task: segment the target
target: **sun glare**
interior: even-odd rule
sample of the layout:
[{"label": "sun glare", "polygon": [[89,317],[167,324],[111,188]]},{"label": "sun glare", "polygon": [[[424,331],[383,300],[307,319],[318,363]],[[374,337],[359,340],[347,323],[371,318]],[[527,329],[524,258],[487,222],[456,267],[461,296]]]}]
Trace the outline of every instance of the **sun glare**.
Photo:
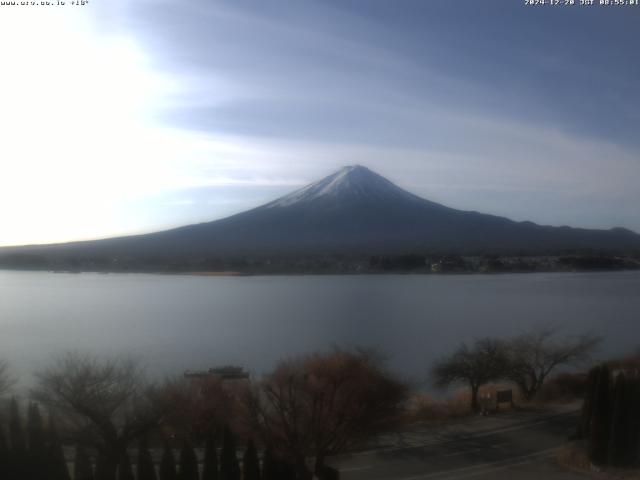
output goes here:
[{"label": "sun glare", "polygon": [[4,226],[0,242],[6,245],[27,242],[50,242],[86,236],[86,232],[111,233],[116,221],[119,200],[145,191],[145,185],[157,186],[159,177],[169,175],[162,162],[166,151],[152,126],[151,116],[154,99],[171,88],[171,83],[148,68],[147,58],[132,39],[119,35],[102,36],[92,32],[80,14],[54,9],[15,9],[0,17],[0,50],[3,74],[0,92],[0,124],[3,140],[1,144],[0,210]]}]

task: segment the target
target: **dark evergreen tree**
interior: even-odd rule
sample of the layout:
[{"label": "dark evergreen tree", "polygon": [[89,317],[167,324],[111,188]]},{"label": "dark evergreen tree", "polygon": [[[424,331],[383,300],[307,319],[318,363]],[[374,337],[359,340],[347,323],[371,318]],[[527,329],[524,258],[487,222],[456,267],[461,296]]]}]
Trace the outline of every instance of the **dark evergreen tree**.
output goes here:
[{"label": "dark evergreen tree", "polygon": [[20,415],[18,404],[16,399],[12,398],[10,405],[9,433],[11,444],[11,449],[15,456],[23,454],[27,451],[25,437],[22,422]]},{"label": "dark evergreen tree", "polygon": [[180,454],[180,458],[179,465],[180,463],[179,480],[199,480],[198,461],[192,445],[186,440],[184,440]]},{"label": "dark evergreen tree", "polygon": [[277,460],[278,468],[277,466],[278,474],[278,480],[296,480],[296,469],[294,465],[290,462],[280,458]]},{"label": "dark evergreen tree", "polygon": [[49,475],[48,480],[70,480],[68,468],[62,447],[60,442],[54,417],[51,413],[49,417],[49,422],[47,452],[47,460]]},{"label": "dark evergreen tree", "polygon": [[38,405],[34,403],[30,403],[28,411],[27,425],[28,435],[28,445],[31,456],[35,458],[41,458],[45,456],[46,448],[46,437],[43,424]]},{"label": "dark evergreen tree", "polygon": [[269,448],[267,448],[264,453],[263,457],[262,474],[262,480],[278,480],[278,465],[272,450]]},{"label": "dark evergreen tree", "polygon": [[593,405],[597,386],[597,382],[599,371],[599,367],[595,367],[590,370],[587,378],[586,391],[581,413],[581,418],[576,436],[579,438],[585,438],[589,436],[591,422],[593,414]]},{"label": "dark evergreen tree", "polygon": [[9,450],[9,445],[6,439],[2,424],[0,424],[0,455],[4,454],[5,453]]},{"label": "dark evergreen tree", "polygon": [[318,477],[321,480],[339,480],[340,476],[339,471],[331,467],[325,465],[322,470]]},{"label": "dark evergreen tree", "polygon": [[97,457],[95,469],[95,480],[113,480],[113,473],[111,468],[110,463],[102,452],[100,452]]},{"label": "dark evergreen tree", "polygon": [[163,454],[162,455],[159,472],[159,480],[177,480],[178,478],[176,469],[175,458],[169,442],[165,441]]},{"label": "dark evergreen tree", "polygon": [[147,438],[144,435],[139,442],[137,465],[137,480],[157,480],[153,459],[148,448]]},{"label": "dark evergreen tree", "polygon": [[260,468],[258,455],[257,450],[255,444],[251,438],[247,444],[245,452],[243,456],[243,480],[260,480]]},{"label": "dark evergreen tree", "polygon": [[240,469],[237,456],[235,439],[233,434],[229,427],[225,425],[223,433],[223,442],[220,461],[220,480],[240,480]]},{"label": "dark evergreen tree", "polygon": [[9,456],[10,454],[10,448],[3,429],[3,426],[0,422],[0,479],[9,479],[13,477],[13,473],[11,470],[13,467]]},{"label": "dark evergreen tree", "polygon": [[204,461],[203,465],[202,480],[218,480],[219,477],[218,472],[218,460],[214,435],[209,432],[205,441]]},{"label": "dark evergreen tree", "polygon": [[80,445],[80,444],[76,445],[74,465],[74,480],[93,480],[94,477],[92,468],[91,461],[85,449]]},{"label": "dark evergreen tree", "polygon": [[631,413],[629,422],[630,448],[632,455],[630,462],[631,464],[640,465],[640,377],[637,373],[636,376],[631,383],[630,388],[629,401],[631,405]]},{"label": "dark evergreen tree", "polygon": [[597,376],[597,384],[593,401],[593,406],[589,438],[589,456],[592,462],[599,464],[606,464],[608,457],[609,435],[611,427],[611,403],[610,374],[608,366],[604,364],[599,369]]},{"label": "dark evergreen tree", "polygon": [[624,377],[621,388],[616,385],[618,391],[614,401],[614,410],[612,424],[612,442],[610,456],[610,460],[613,465],[624,467],[638,466],[640,459],[640,377],[631,375]]},{"label": "dark evergreen tree", "polygon": [[612,403],[611,428],[609,436],[608,454],[607,463],[611,465],[624,466],[630,457],[629,433],[628,433],[630,414],[627,396],[629,391],[624,373],[620,373],[617,377],[615,383],[612,396]]},{"label": "dark evergreen tree", "polygon": [[126,450],[122,455],[118,467],[118,471],[117,480],[135,480],[129,456]]},{"label": "dark evergreen tree", "polygon": [[38,480],[47,476],[47,465],[46,438],[42,420],[38,406],[34,403],[29,403],[27,413],[27,423],[28,453],[25,457],[24,462],[25,462],[23,476],[25,480],[31,479]]}]

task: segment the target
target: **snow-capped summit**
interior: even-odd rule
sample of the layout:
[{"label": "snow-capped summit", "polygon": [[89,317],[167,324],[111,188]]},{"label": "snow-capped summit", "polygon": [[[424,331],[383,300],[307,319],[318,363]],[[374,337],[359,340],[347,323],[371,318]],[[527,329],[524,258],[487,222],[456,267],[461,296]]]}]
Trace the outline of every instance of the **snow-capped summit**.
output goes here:
[{"label": "snow-capped summit", "polygon": [[402,189],[383,177],[361,165],[350,165],[342,168],[336,172],[320,180],[291,193],[264,206],[264,208],[288,207],[296,205],[309,204],[321,200],[353,202],[352,201],[366,202],[371,201],[388,201],[407,200],[412,202],[422,200],[414,195]]}]

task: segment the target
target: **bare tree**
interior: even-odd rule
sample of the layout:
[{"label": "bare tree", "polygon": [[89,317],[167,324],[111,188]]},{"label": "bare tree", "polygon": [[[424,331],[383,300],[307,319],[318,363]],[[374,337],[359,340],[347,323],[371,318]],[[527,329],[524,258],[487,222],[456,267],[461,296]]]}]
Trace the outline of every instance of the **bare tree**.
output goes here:
[{"label": "bare tree", "polygon": [[68,353],[57,358],[50,367],[37,375],[37,386],[32,393],[33,397],[64,415],[65,420],[73,426],[79,442],[91,446],[97,450],[104,464],[100,475],[106,480],[114,479],[117,466],[126,452],[126,448],[132,441],[157,425],[163,414],[163,402],[157,401],[158,393],[155,388],[147,384],[136,362],[126,359],[101,359],[97,357],[75,353]]},{"label": "bare tree", "polygon": [[195,380],[180,378],[167,380],[163,386],[163,396],[170,407],[167,411],[162,424],[178,435],[192,440],[199,441],[206,439],[209,434],[221,429],[224,424],[229,422],[235,413],[237,400],[225,386],[220,378],[211,377]]},{"label": "bare tree", "polygon": [[463,342],[453,354],[436,362],[431,373],[433,379],[436,386],[443,388],[456,383],[465,383],[471,388],[471,410],[478,410],[478,391],[481,386],[491,381],[497,380],[505,376],[508,359],[507,349],[503,341],[489,338],[476,340],[470,347]]},{"label": "bare tree", "polygon": [[295,466],[302,478],[311,478],[311,472],[306,463],[307,458],[315,458],[315,473],[323,470],[326,456],[347,451],[387,426],[398,414],[406,400],[407,388],[383,370],[368,353],[337,350],[328,354],[317,354],[283,362],[254,390],[248,395],[247,404],[250,424],[264,443],[277,450],[279,455]]},{"label": "bare tree", "polygon": [[509,365],[507,378],[515,383],[526,400],[533,399],[542,386],[545,380],[554,369],[562,365],[576,365],[589,360],[591,355],[600,342],[600,338],[591,334],[586,334],[576,337],[568,337],[558,338],[558,329],[551,327],[544,327],[537,330],[522,334],[509,342]]}]

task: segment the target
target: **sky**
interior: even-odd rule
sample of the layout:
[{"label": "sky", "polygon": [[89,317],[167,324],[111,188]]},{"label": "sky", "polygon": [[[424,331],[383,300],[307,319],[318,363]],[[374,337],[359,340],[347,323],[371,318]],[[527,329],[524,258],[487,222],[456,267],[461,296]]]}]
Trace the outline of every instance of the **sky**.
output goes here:
[{"label": "sky", "polygon": [[455,208],[480,211],[545,224],[597,228],[626,227],[640,232],[640,103],[638,43],[639,6],[526,6],[524,0],[316,0],[90,0],[84,5],[59,4],[0,6],[0,245],[56,242],[145,232],[220,218],[257,206],[353,163],[364,165],[416,194]]}]

